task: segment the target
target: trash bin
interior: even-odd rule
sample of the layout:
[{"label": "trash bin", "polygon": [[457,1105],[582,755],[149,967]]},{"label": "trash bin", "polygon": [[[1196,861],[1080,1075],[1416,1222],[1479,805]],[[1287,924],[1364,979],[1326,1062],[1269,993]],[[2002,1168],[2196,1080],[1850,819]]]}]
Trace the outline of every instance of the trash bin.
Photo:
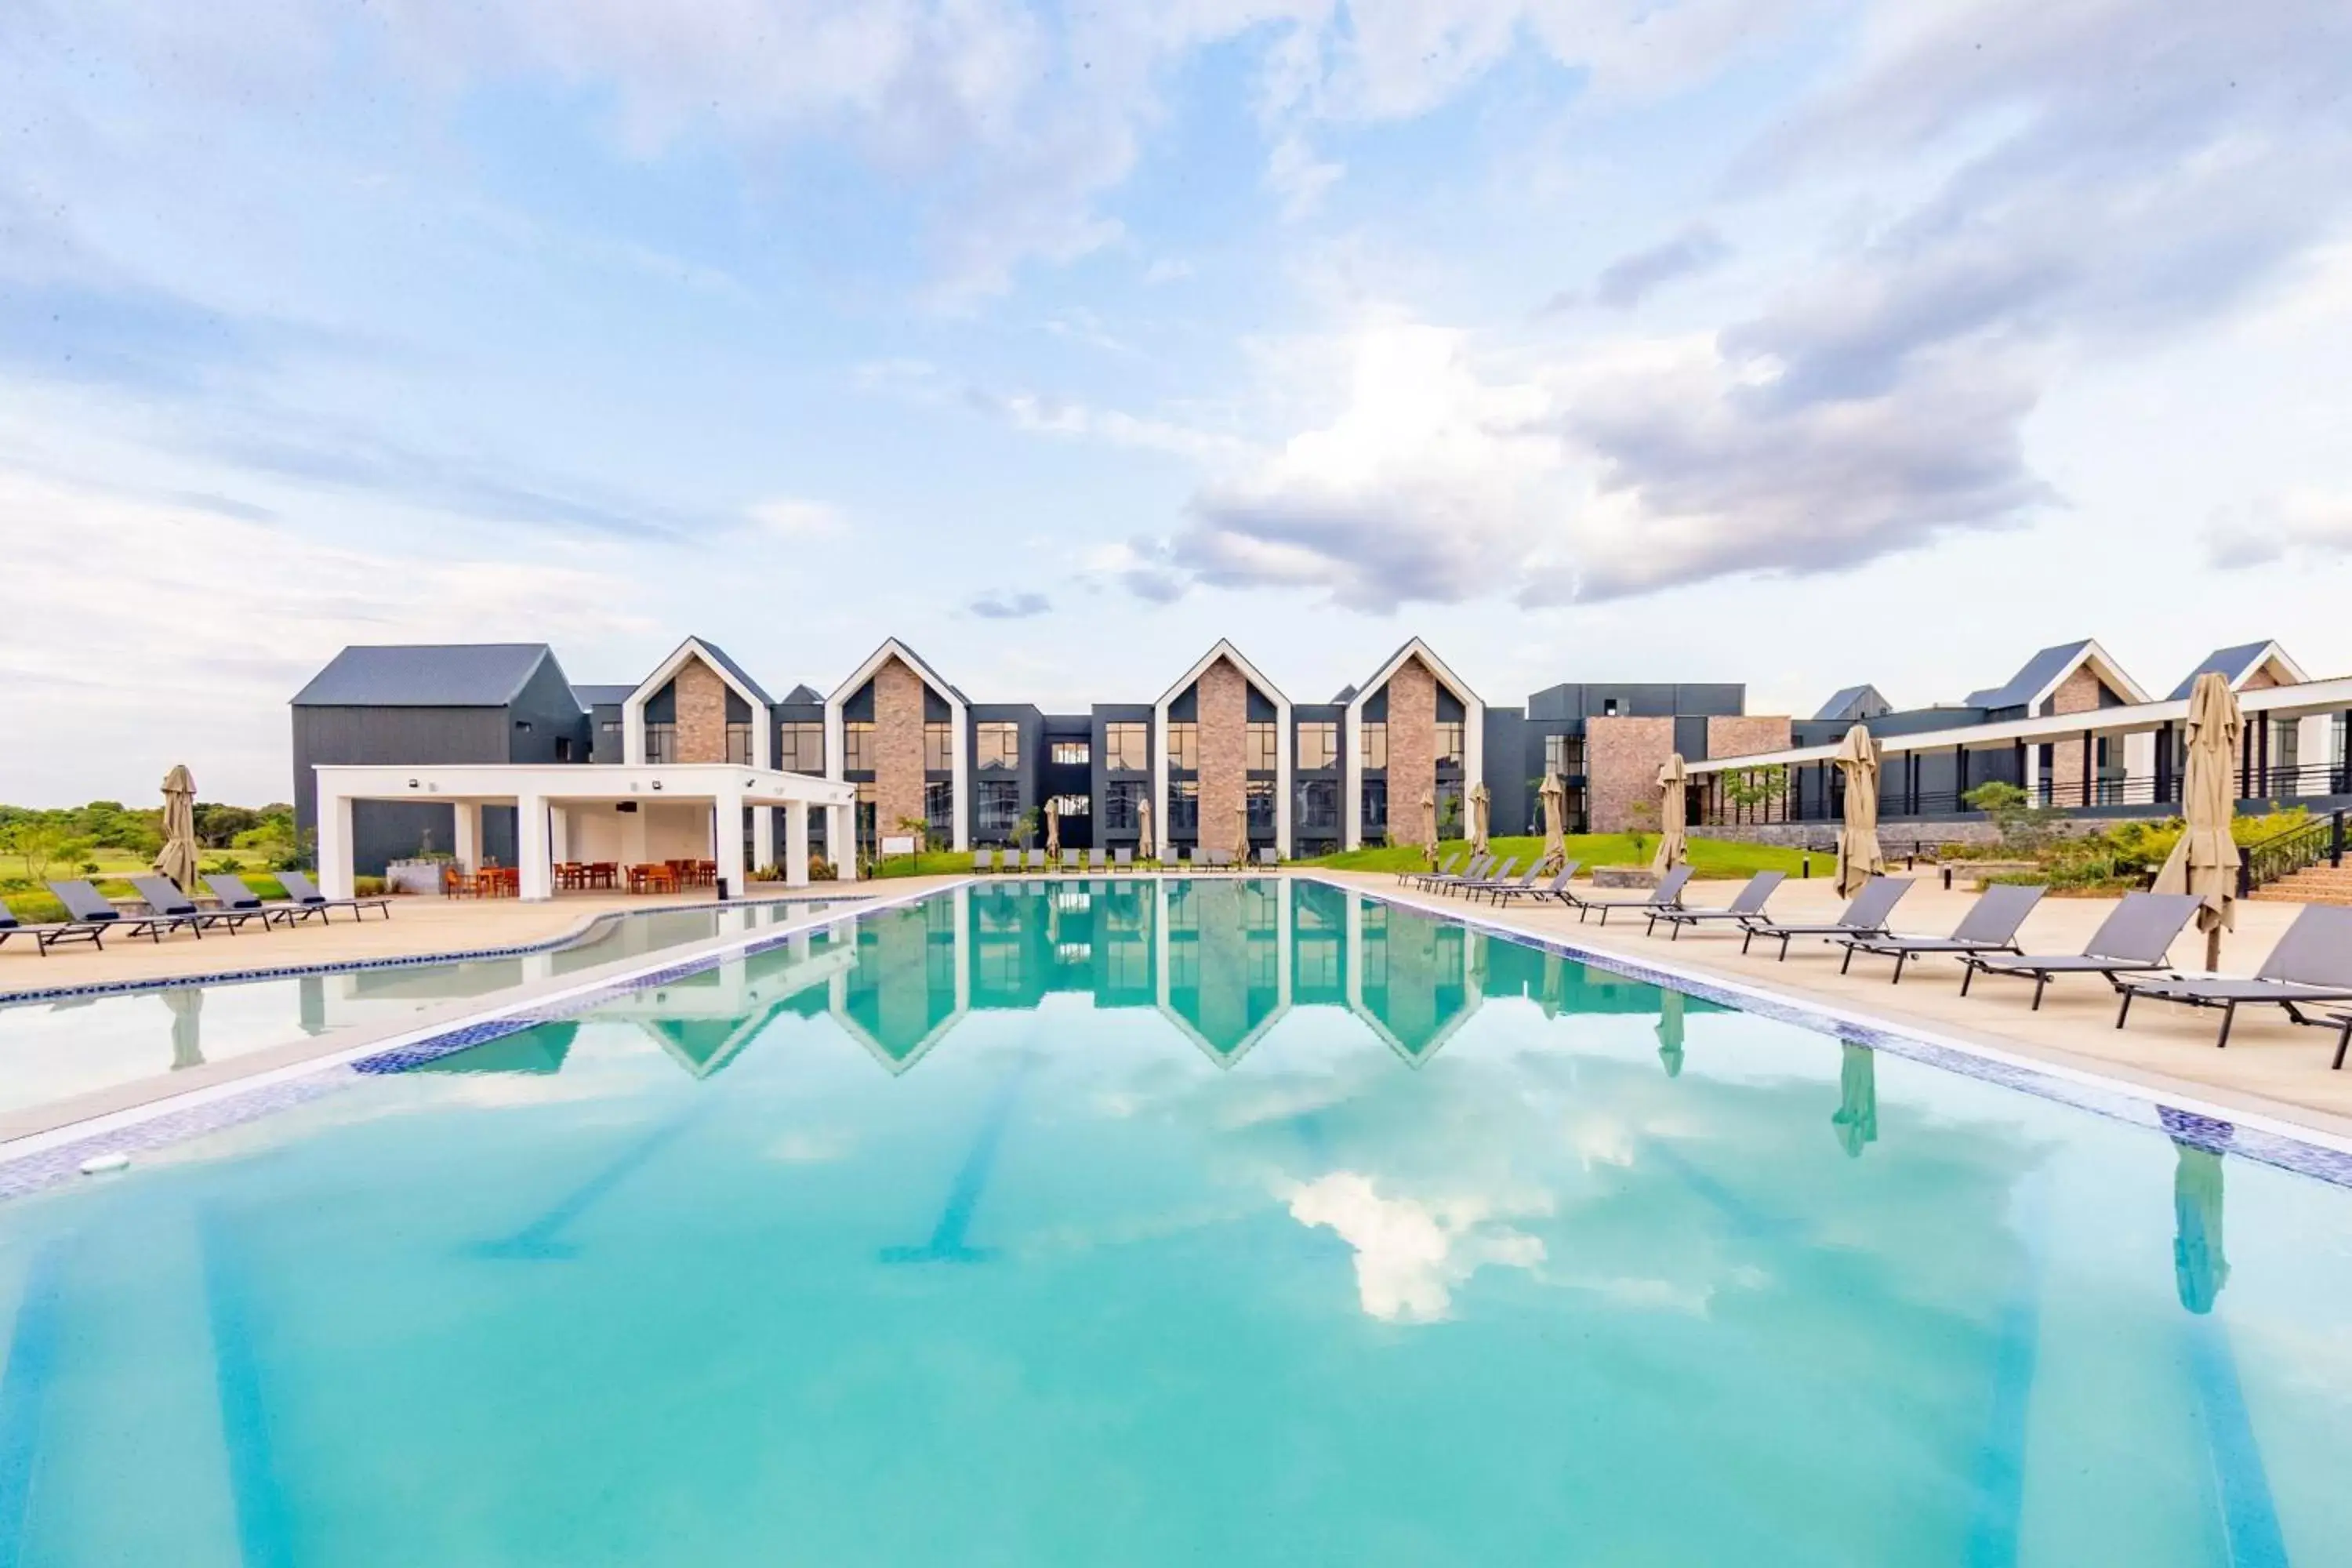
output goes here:
[{"label": "trash bin", "polygon": [[730,898],[730,885],[727,878],[721,876],[715,880],[716,900],[721,902],[728,901]]}]

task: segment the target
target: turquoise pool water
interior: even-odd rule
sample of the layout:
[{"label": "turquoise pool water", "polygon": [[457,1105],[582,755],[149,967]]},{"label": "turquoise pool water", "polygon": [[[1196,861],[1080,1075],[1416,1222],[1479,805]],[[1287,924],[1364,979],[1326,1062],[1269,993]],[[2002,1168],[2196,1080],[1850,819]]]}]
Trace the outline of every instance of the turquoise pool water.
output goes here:
[{"label": "turquoise pool water", "polygon": [[[0,1115],[57,1102],[75,1095],[159,1076],[361,1025],[392,1021],[427,1006],[473,997],[682,944],[807,917],[823,906],[799,900],[614,915],[599,921],[571,944],[543,952],[443,963],[352,969],[320,974],[153,989],[0,1005]],[[222,963],[292,965],[303,963],[299,930],[243,940]],[[56,979],[46,971],[29,978]]]},{"label": "turquoise pool water", "polygon": [[147,1157],[131,1172],[0,1205],[0,1563],[359,1564],[2195,1564],[2344,1562],[2352,1551],[2352,1194],[2145,1129],[1642,984],[1313,884],[1222,882],[967,889],[814,936]]}]

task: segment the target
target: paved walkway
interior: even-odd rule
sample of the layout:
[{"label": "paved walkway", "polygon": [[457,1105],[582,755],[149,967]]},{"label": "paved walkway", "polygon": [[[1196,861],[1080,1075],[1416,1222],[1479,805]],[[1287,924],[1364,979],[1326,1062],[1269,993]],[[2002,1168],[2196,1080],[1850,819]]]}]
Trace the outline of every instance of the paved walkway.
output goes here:
[{"label": "paved walkway", "polygon": [[[2352,1069],[2330,1071],[2335,1033],[2291,1025],[2277,1007],[2242,1008],[2227,1049],[2215,1049],[2221,1014],[2138,1000],[2125,1030],[2114,1027],[2118,1000],[2107,984],[2091,975],[2054,981],[2040,1012],[2030,1011],[2031,982],[1979,976],[1968,997],[1958,995],[1960,966],[1949,959],[1913,960],[1899,986],[1890,984],[1891,961],[1857,955],[1851,976],[1837,973],[1843,951],[1824,942],[1798,941],[1782,964],[1763,942],[1743,959],[1737,934],[1644,935],[1640,920],[1578,922],[1574,910],[1522,900],[1505,909],[1404,892],[1385,874],[1330,873],[1328,879],[1453,913],[1467,913],[1612,953],[1680,965],[1804,1000],[1822,1000],[1881,1019],[1891,1027],[1927,1031],[2352,1138]],[[2044,899],[2028,920],[2020,939],[2029,952],[2076,952],[2116,903],[2113,899]],[[2243,902],[2235,931],[2224,933],[2222,970],[2245,974],[2257,967],[2302,906],[2277,902]],[[1923,871],[1897,910],[1896,928],[1912,933],[1948,934],[1974,900],[1973,892],[1944,890]],[[1770,907],[1782,919],[1827,921],[1843,907],[1828,878],[1785,883]],[[2204,939],[2191,929],[2174,947],[2171,958],[2183,968],[2202,968]],[[1727,904],[1738,884],[1694,883],[1687,898],[1693,904]]]}]

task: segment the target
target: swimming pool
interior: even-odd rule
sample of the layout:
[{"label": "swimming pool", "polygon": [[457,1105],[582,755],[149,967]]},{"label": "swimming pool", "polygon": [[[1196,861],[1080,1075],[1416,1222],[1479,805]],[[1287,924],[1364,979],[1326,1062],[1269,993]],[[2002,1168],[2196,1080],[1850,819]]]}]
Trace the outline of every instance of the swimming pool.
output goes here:
[{"label": "swimming pool", "polygon": [[541,951],[449,962],[375,963],[268,978],[182,984],[143,984],[0,1005],[0,1116],[101,1089],[245,1056],[294,1040],[393,1020],[422,1009],[721,935],[756,931],[777,921],[809,918],[826,905],[795,899],[607,915],[567,942]]},{"label": "swimming pool", "polygon": [[46,1564],[1254,1563],[2235,1563],[2341,1561],[2352,1531],[2352,1228],[2344,1188],[2232,1154],[2225,1125],[2109,1117],[1718,1005],[1320,884],[1237,880],[971,886],[615,994],[467,1052],[407,1051],[282,1112],[144,1154],[131,1172],[0,1204],[0,1562]]}]

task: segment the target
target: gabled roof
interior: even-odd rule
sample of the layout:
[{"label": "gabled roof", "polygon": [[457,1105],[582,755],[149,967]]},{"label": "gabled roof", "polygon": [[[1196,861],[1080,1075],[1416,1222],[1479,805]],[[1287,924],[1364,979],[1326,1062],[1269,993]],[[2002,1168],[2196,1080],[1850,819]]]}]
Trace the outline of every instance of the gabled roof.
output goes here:
[{"label": "gabled roof", "polygon": [[2084,639],[2042,649],[2032,656],[2010,679],[2000,685],[1974,691],[1964,700],[1964,705],[1990,709],[2024,708],[2036,704],[2084,661],[2095,661],[2122,696],[2134,702],[2147,700],[2146,694],[2093,639]]},{"label": "gabled roof", "polygon": [[748,702],[763,710],[773,704],[766,691],[723,650],[699,637],[689,636],[646,677],[626,693],[625,700],[649,700],[672,679],[689,657],[699,658],[712,667]]},{"label": "gabled roof", "polygon": [[1457,675],[1450,668],[1421,637],[1413,637],[1402,645],[1347,700],[1347,705],[1352,708],[1367,700],[1369,695],[1381,689],[1409,658],[1417,656],[1432,672],[1438,681],[1467,704],[1475,704],[1483,708],[1483,700]]},{"label": "gabled roof", "polygon": [[295,706],[499,707],[512,701],[552,652],[545,643],[520,644],[347,646],[291,700]]},{"label": "gabled roof", "polygon": [[2189,698],[2198,677],[2207,672],[2221,673],[2232,689],[2274,658],[2295,683],[2308,679],[2302,669],[2274,640],[2245,644],[2214,650],[2190,670],[2170,694],[2170,700],[2179,700]]},{"label": "gabled roof", "polygon": [[583,709],[591,710],[599,706],[618,706],[624,704],[635,690],[635,686],[627,684],[573,684],[571,689],[575,699]]},{"label": "gabled roof", "polygon": [[968,708],[971,700],[902,640],[891,637],[886,639],[825,701],[844,702],[866,682],[888,658],[895,656],[908,664],[928,685]]},{"label": "gabled roof", "polygon": [[1358,688],[1352,684],[1343,686],[1340,689],[1331,700],[1332,705],[1343,706],[1351,701],[1358,693]]},{"label": "gabled roof", "polygon": [[824,700],[824,696],[806,684],[803,683],[794,686],[781,701],[785,704],[798,704],[821,705]]},{"label": "gabled roof", "polygon": [[1843,721],[1864,719],[1893,711],[1892,704],[1873,686],[1865,683],[1842,689],[1832,695],[1815,716],[1816,721]]},{"label": "gabled roof", "polygon": [[1158,699],[1159,705],[1170,703],[1195,682],[1221,658],[1230,659],[1246,680],[1278,706],[1287,708],[1287,697],[1227,639],[1221,639]]}]

